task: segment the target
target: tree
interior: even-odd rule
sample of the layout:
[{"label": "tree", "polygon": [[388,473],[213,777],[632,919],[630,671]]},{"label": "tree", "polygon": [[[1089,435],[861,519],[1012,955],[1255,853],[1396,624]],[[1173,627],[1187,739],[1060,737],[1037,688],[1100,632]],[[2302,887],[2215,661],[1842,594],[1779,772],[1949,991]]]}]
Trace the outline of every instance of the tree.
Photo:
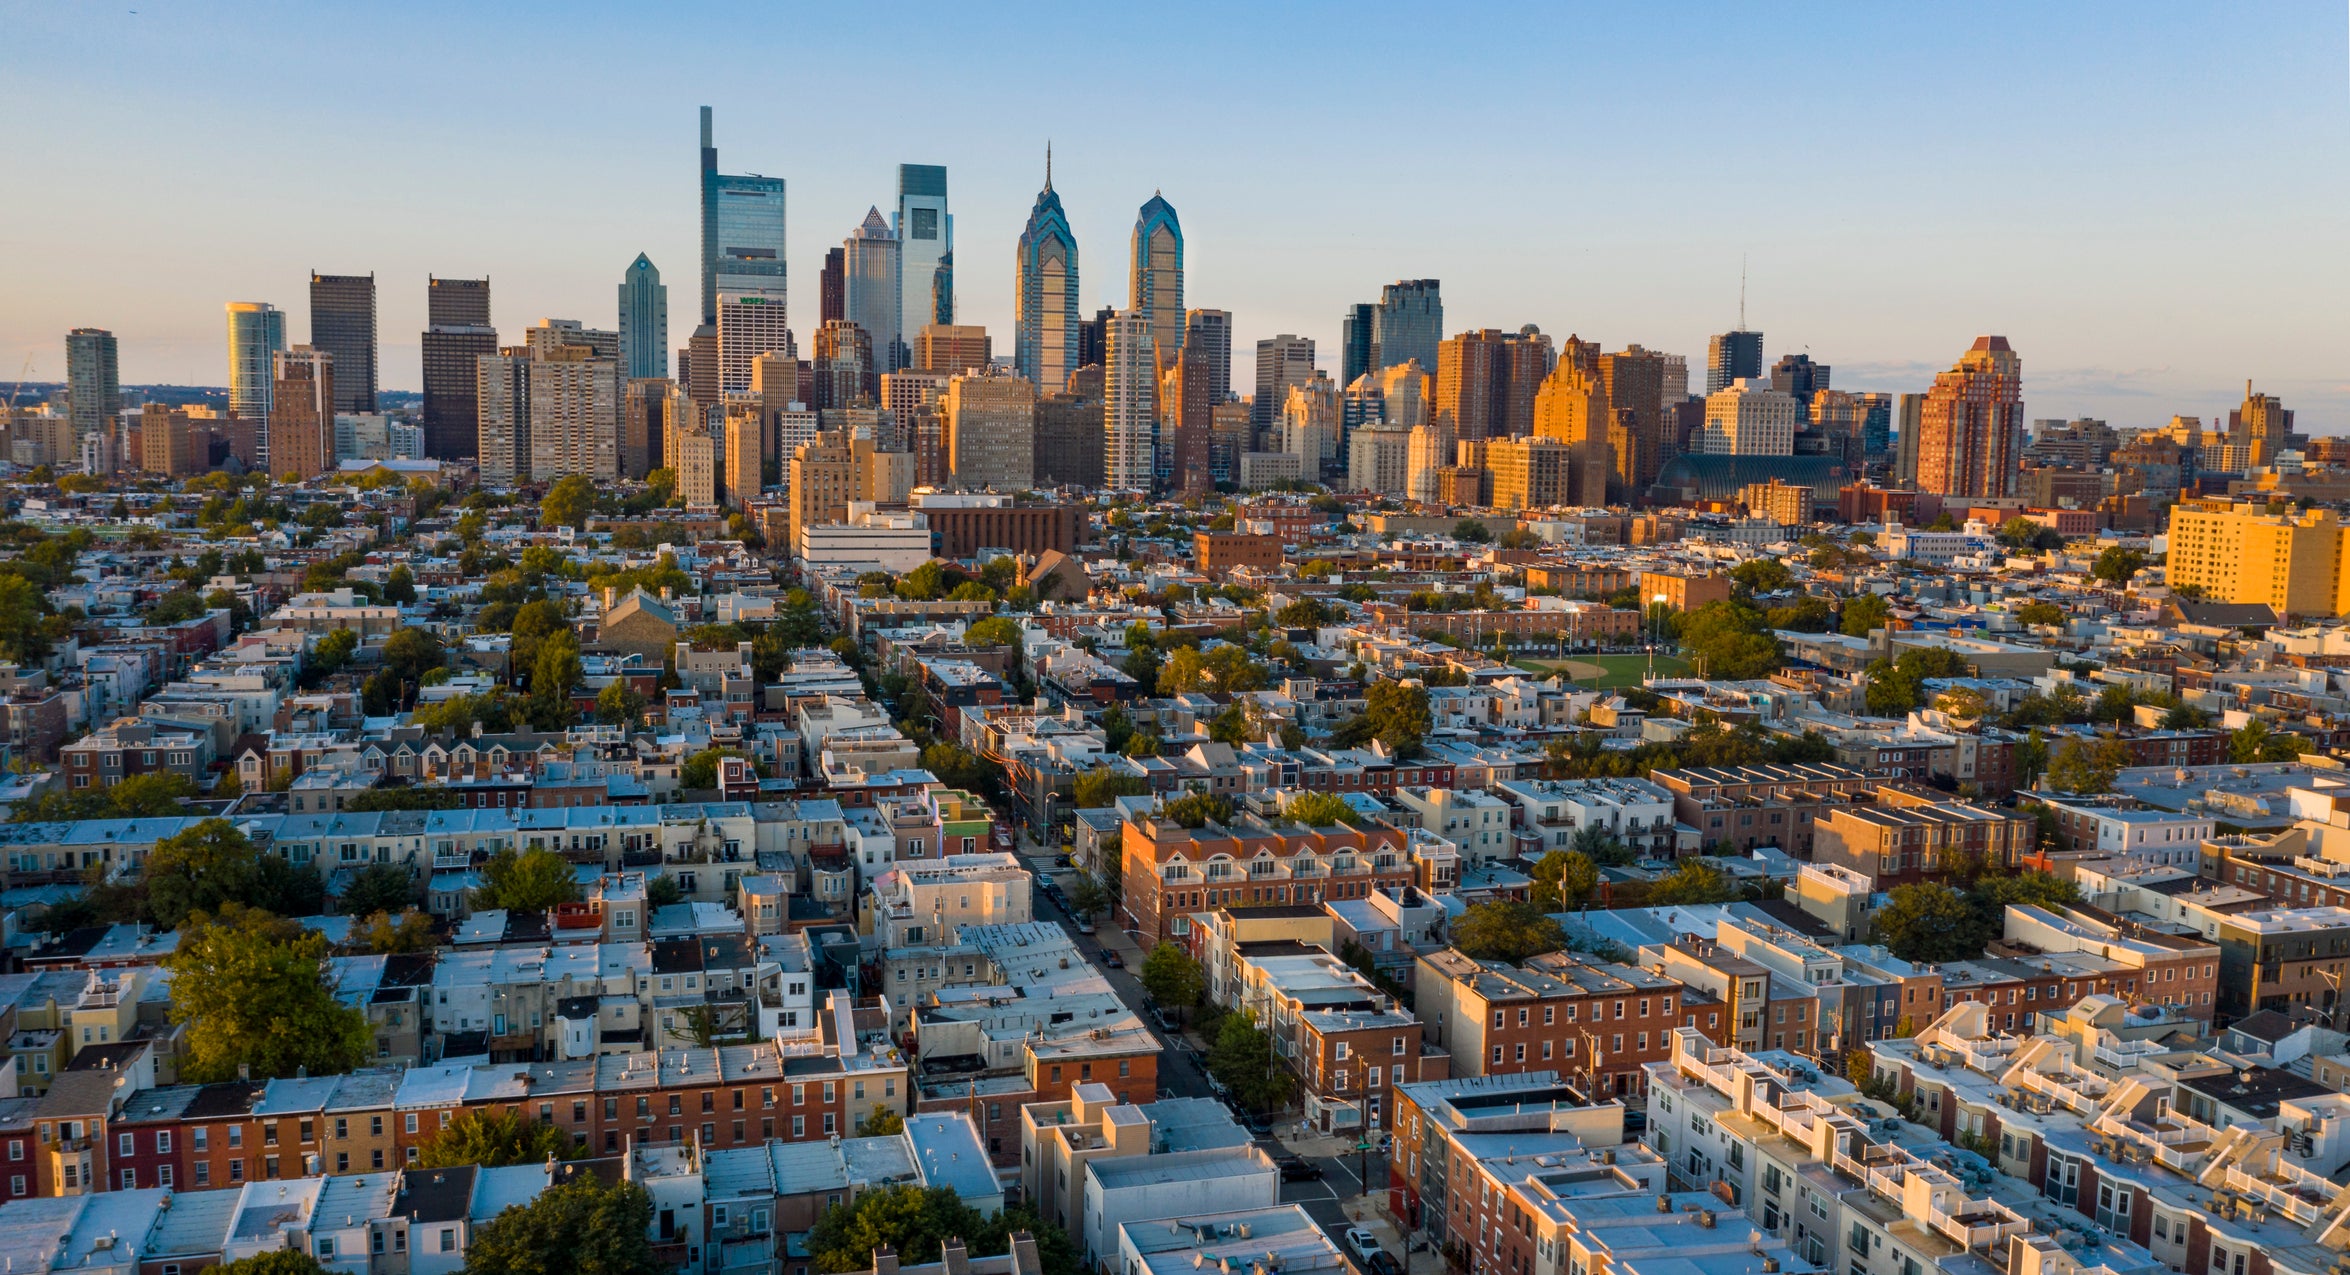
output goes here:
[{"label": "tree", "polygon": [[1067,894],[1069,912],[1078,919],[1089,920],[1108,910],[1112,902],[1109,892],[1099,877],[1091,873],[1079,873]]},{"label": "tree", "polygon": [[196,783],[178,772],[158,771],[125,777],[106,790],[106,799],[112,804],[112,813],[127,818],[169,817],[185,814],[181,801],[198,796]]},{"label": "tree", "polygon": [[1353,806],[1335,794],[1323,792],[1309,792],[1290,797],[1282,810],[1285,817],[1310,827],[1328,827],[1338,825],[1352,825],[1362,821],[1363,817]]},{"label": "tree", "polygon": [[2116,545],[2105,549],[2095,561],[2091,569],[2092,577],[2125,588],[2146,563],[2146,555],[2138,550]]},{"label": "tree", "polygon": [[1159,818],[1175,822],[1187,828],[1201,828],[1211,821],[1221,824],[1228,823],[1235,816],[1230,798],[1217,794],[1194,791],[1163,802],[1158,815]]},{"label": "tree", "polygon": [[1890,616],[1890,604],[1881,596],[1874,593],[1863,593],[1845,600],[1839,630],[1846,636],[1866,638],[1872,630],[1884,627]]},{"label": "tree", "polygon": [[883,1108],[876,1108],[857,1123],[856,1132],[858,1137],[879,1137],[902,1133],[904,1129],[904,1118],[898,1111]]},{"label": "tree", "polygon": [[379,911],[363,916],[354,928],[354,939],[373,955],[430,951],[438,946],[439,935],[430,915],[420,911],[409,910],[397,912]]},{"label": "tree", "polygon": [[607,1184],[590,1172],[576,1172],[542,1192],[529,1203],[508,1207],[477,1229],[467,1249],[464,1275],[668,1275],[675,1268],[655,1257],[649,1236],[654,1208],[647,1190],[631,1180]]},{"label": "tree", "polygon": [[1552,850],[1535,863],[1532,875],[1534,883],[1532,890],[1534,904],[1538,909],[1553,910],[1578,907],[1591,897],[1597,886],[1598,866],[1589,855],[1570,850]]},{"label": "tree", "polygon": [[686,901],[685,893],[676,878],[665,874],[657,874],[648,879],[646,891],[646,903],[649,910],[675,905]]},{"label": "tree", "polygon": [[593,482],[583,475],[573,474],[560,479],[551,487],[541,503],[540,516],[542,526],[567,526],[582,529],[594,507],[596,492]]},{"label": "tree", "polygon": [[1150,791],[1148,782],[1139,775],[1120,771],[1104,765],[1097,766],[1078,776],[1074,788],[1073,801],[1076,808],[1085,809],[1108,807],[1120,796],[1142,795]]},{"label": "tree", "polygon": [[633,726],[639,722],[648,704],[647,698],[631,686],[625,678],[616,677],[599,691],[597,699],[597,716],[599,721],[608,724]]},{"label": "tree", "polygon": [[988,649],[1007,647],[1019,650],[1022,644],[1020,630],[1016,622],[1004,616],[992,616],[972,623],[964,632],[964,645],[975,648]]},{"label": "tree", "polygon": [[1486,543],[1492,539],[1492,535],[1486,524],[1474,518],[1464,518],[1455,523],[1452,534],[1455,539],[1470,543]]},{"label": "tree", "polygon": [[1471,905],[1452,926],[1452,946],[1475,959],[1503,961],[1514,964],[1541,953],[1562,950],[1567,940],[1563,927],[1530,903],[1502,900]]},{"label": "tree", "polygon": [[480,868],[484,885],[473,893],[472,906],[477,910],[503,909],[545,912],[559,903],[575,901],[580,893],[571,864],[560,855],[544,848],[516,851],[510,848],[498,851]]},{"label": "tree", "polygon": [[348,666],[358,644],[358,637],[355,631],[338,629],[320,637],[311,649],[303,664],[304,683],[315,686]]},{"label": "tree", "polygon": [[1792,585],[1792,575],[1783,563],[1774,558],[1758,558],[1740,564],[1730,572],[1731,579],[1751,594],[1766,594],[1779,592]]},{"label": "tree", "polygon": [[1938,962],[1962,958],[1981,949],[1971,942],[1976,932],[1975,914],[1964,895],[1946,885],[1928,882],[1903,885],[1892,890],[1890,900],[1874,919],[1876,938],[1903,960]]},{"label": "tree", "polygon": [[1275,615],[1275,623],[1284,628],[1315,628],[1330,622],[1334,617],[1331,608],[1319,599],[1311,597],[1302,597],[1283,606]]},{"label": "tree", "polygon": [[982,794],[997,793],[1002,789],[1003,768],[1000,762],[973,753],[957,744],[939,743],[926,748],[921,755],[922,766],[951,788]]},{"label": "tree", "polygon": [[417,1165],[428,1169],[472,1165],[488,1167],[543,1163],[550,1159],[573,1159],[585,1151],[569,1133],[553,1125],[526,1119],[510,1110],[494,1107],[466,1111],[439,1129],[421,1145]]},{"label": "tree", "polygon": [[527,712],[536,729],[549,731],[566,729],[576,720],[577,712],[570,692],[585,675],[577,638],[566,629],[549,636],[539,647],[534,661]]},{"label": "tree", "polygon": [[270,1249],[240,1259],[215,1265],[209,1270],[227,1275],[333,1275],[315,1256],[297,1249]]},{"label": "tree", "polygon": [[1753,607],[1735,599],[1714,601],[1679,618],[1680,640],[1685,652],[1699,663],[1705,677],[1738,680],[1764,677],[1778,670],[1784,659],[1777,642],[1765,632],[1765,616]]},{"label": "tree", "polygon": [[410,870],[403,866],[389,863],[368,864],[354,874],[337,903],[344,915],[361,916],[384,912],[400,912],[415,906],[418,901],[418,891]]},{"label": "tree", "polygon": [[1163,939],[1147,955],[1138,972],[1140,982],[1155,1004],[1166,1009],[1186,1011],[1200,1004],[1205,991],[1205,973],[1199,962],[1178,944]]},{"label": "tree", "polygon": [[2232,764],[2248,764],[2266,762],[2291,761],[2297,758],[2304,749],[2306,742],[2302,737],[2291,733],[2277,732],[2263,719],[2253,718],[2242,728],[2231,734],[2229,741],[2229,757]]},{"label": "tree", "polygon": [[1257,1027],[1249,1013],[1244,1011],[1223,1016],[1207,1054],[1208,1069],[1244,1107],[1265,1114],[1287,1106],[1295,1091],[1294,1073],[1274,1061],[1271,1037]]},{"label": "tree", "polygon": [[1371,685],[1366,694],[1366,706],[1361,719],[1371,736],[1383,743],[1397,759],[1417,757],[1422,750],[1424,737],[1434,724],[1426,687],[1393,680],[1382,680]]},{"label": "tree", "polygon": [[412,571],[404,564],[395,565],[387,577],[383,591],[384,600],[395,605],[406,605],[414,602],[417,596]]},{"label": "tree", "polygon": [[2064,625],[2067,620],[2066,612],[2060,607],[2048,601],[2034,601],[2023,606],[2016,611],[2015,618],[2019,623],[2027,625]]},{"label": "tree", "polygon": [[142,865],[141,880],[146,892],[148,916],[159,929],[175,929],[196,913],[218,913],[231,904],[283,915],[305,915],[317,912],[323,901],[323,884],[315,872],[298,868],[276,855],[262,852],[230,821],[213,817],[157,842]]},{"label": "tree", "polygon": [[719,761],[726,757],[748,757],[740,749],[713,747],[704,749],[689,756],[680,766],[679,784],[682,789],[696,791],[715,789],[718,781],[717,769]]},{"label": "tree", "polygon": [[383,673],[401,688],[401,704],[405,704],[412,688],[421,685],[425,673],[445,665],[445,651],[439,639],[425,629],[403,628],[391,635],[383,645],[381,659]]},{"label": "tree", "polygon": [[1249,713],[1243,703],[1236,702],[1229,705],[1210,720],[1208,732],[1210,740],[1236,747],[1246,742],[1250,735]]},{"label": "tree", "polygon": [[2109,792],[2119,771],[2129,766],[2134,758],[2128,745],[2115,737],[2103,736],[2090,743],[2077,736],[2068,736],[2055,748],[2045,774],[2046,785],[2054,790],[2080,794]]},{"label": "tree", "polygon": [[264,912],[231,902],[214,915],[196,914],[182,927],[177,948],[162,962],[171,973],[171,1020],[186,1027],[185,1054],[179,1070],[183,1080],[204,1083],[235,1079],[243,1066],[253,1080],[288,1076],[303,1068],[311,1075],[342,1074],[373,1056],[373,1040],[365,1013],[341,1004],[326,976],[327,938]]},{"label": "tree", "polygon": [[1208,652],[1189,646],[1176,649],[1158,670],[1157,688],[1159,695],[1174,695],[1200,691],[1236,693],[1262,689],[1268,683],[1269,674],[1265,666],[1250,659],[1246,647],[1224,642]]},{"label": "tree", "polygon": [[1709,904],[1736,901],[1744,894],[1730,877],[1714,865],[1700,858],[1684,859],[1675,872],[1653,883],[1648,890],[1646,901],[1653,906],[1680,904]]},{"label": "tree", "polygon": [[830,1275],[871,1269],[874,1250],[887,1245],[895,1251],[902,1266],[936,1263],[944,1239],[977,1236],[985,1226],[985,1220],[948,1188],[899,1184],[857,1194],[852,1202],[827,1209],[818,1219],[808,1241],[815,1270]]}]

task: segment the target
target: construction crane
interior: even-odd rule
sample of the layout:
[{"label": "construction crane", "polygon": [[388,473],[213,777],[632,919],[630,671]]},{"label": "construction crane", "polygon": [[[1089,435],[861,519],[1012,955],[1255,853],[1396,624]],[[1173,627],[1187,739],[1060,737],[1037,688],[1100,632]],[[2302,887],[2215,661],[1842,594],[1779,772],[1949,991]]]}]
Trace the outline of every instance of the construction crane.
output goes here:
[{"label": "construction crane", "polygon": [[14,412],[26,384],[30,379],[35,367],[35,354],[28,353],[25,359],[7,405],[10,412]]}]

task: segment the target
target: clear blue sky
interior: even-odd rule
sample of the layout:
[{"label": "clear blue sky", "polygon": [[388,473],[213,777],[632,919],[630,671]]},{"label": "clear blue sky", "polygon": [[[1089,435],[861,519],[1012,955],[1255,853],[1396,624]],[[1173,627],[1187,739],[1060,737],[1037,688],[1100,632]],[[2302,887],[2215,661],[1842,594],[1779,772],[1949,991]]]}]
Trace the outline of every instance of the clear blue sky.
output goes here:
[{"label": "clear blue sky", "polygon": [[1849,389],[1920,390],[1980,332],[2006,333],[2023,356],[2029,415],[2101,414],[2122,425],[2225,410],[2251,376],[2321,433],[2350,431],[2350,377],[2344,377],[2346,30],[2343,4],[2151,5],[1456,6],[1439,4],[754,6],[185,4],[162,0],[0,1],[0,101],[10,193],[0,223],[0,375],[59,379],[69,326],[114,329],[125,381],[224,381],[224,301],[275,301],[305,335],[307,270],[377,274],[386,387],[416,388],[426,275],[490,275],[503,332],[551,315],[611,326],[622,267],[646,250],[670,284],[673,348],[697,310],[696,107],[714,105],[723,167],[788,178],[794,327],[812,327],[817,267],[871,204],[889,205],[898,161],[949,165],[962,321],[984,324],[1008,350],[1013,243],[1039,184],[1046,137],[1081,245],[1085,305],[1125,301],[1127,239],[1137,205],[1162,188],[1187,230],[1189,304],[1234,311],[1239,383],[1257,337],[1304,332],[1333,368],[1342,309],[1399,276],[1443,279],[1448,329],[1521,326],[1703,356],[1705,336],[1735,322],[1740,255],[1751,259],[1748,312],[1771,357],[1804,348]]}]

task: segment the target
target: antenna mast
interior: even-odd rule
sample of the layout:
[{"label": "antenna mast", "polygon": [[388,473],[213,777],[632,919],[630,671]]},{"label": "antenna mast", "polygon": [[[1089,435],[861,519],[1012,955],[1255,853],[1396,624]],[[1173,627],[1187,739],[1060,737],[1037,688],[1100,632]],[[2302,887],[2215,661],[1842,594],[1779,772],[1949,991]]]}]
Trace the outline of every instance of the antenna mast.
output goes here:
[{"label": "antenna mast", "polygon": [[1747,330],[1746,319],[1747,265],[1747,255],[1742,253],[1741,266],[1740,308],[1739,329],[1742,332]]}]

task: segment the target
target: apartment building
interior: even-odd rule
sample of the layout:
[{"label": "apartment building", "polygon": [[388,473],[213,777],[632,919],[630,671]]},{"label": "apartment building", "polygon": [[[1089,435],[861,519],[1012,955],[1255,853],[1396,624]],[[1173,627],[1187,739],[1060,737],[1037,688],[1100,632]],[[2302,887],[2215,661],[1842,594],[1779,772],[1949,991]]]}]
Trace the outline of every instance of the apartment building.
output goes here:
[{"label": "apartment building", "polygon": [[1188,937],[1193,913],[1217,908],[1319,903],[1328,899],[1366,898],[1373,888],[1418,884],[1405,833],[1384,825],[1307,829],[1274,826],[1250,816],[1237,817],[1230,826],[1210,822],[1197,829],[1145,814],[1128,818],[1121,837],[1122,883],[1120,910],[1125,926],[1146,936],[1147,942]]},{"label": "apartment building", "polygon": [[1534,859],[1552,851],[1569,849],[1586,830],[1597,829],[1642,857],[1673,857],[1678,847],[1674,794],[1659,785],[1638,779],[1597,778],[1561,781],[1516,779],[1495,784],[1495,794],[1515,808],[1514,825],[1519,856]]},{"label": "apartment building", "polygon": [[1433,788],[1408,784],[1394,789],[1394,800],[1416,817],[1420,828],[1455,845],[1460,858],[1475,865],[1515,855],[1512,832],[1513,809],[1508,801],[1481,789]]},{"label": "apartment building", "polygon": [[1768,844],[1800,857],[1813,851],[1813,820],[1827,808],[1862,797],[1877,787],[1867,774],[1848,766],[1812,765],[1693,768],[1654,772],[1649,780],[1673,795],[1675,819],[1696,830],[1702,846],[1727,845],[1740,853]]},{"label": "apartment building", "polygon": [[1814,861],[1839,866],[1869,878],[1875,890],[1890,890],[1902,884],[1941,879],[1963,861],[2013,869],[2036,844],[2037,827],[2027,813],[1942,798],[1937,794],[1884,786],[1877,789],[1873,804],[1838,805],[1822,810],[1814,820],[1812,854]]},{"label": "apartment building", "polygon": [[1426,1023],[1430,1040],[1452,1052],[1456,1074],[1470,1077],[1540,1072],[1557,1073],[1592,1095],[1638,1094],[1647,1063],[1663,1056],[1668,1032],[1697,1009],[1682,1005],[1682,984],[1664,975],[1624,964],[1585,961],[1565,952],[1537,956],[1521,968],[1494,961],[1477,961],[1451,948],[1419,957],[1413,980],[1415,1010]]},{"label": "apartment building", "polygon": [[1350,966],[1326,950],[1294,943],[1241,944],[1233,959],[1228,1005],[1247,1012],[1273,1039],[1275,1055],[1298,1077],[1306,1121],[1324,1133],[1383,1128],[1391,1113],[1394,1086],[1449,1075],[1450,1059],[1445,1051],[1425,1044],[1419,1020]]}]

